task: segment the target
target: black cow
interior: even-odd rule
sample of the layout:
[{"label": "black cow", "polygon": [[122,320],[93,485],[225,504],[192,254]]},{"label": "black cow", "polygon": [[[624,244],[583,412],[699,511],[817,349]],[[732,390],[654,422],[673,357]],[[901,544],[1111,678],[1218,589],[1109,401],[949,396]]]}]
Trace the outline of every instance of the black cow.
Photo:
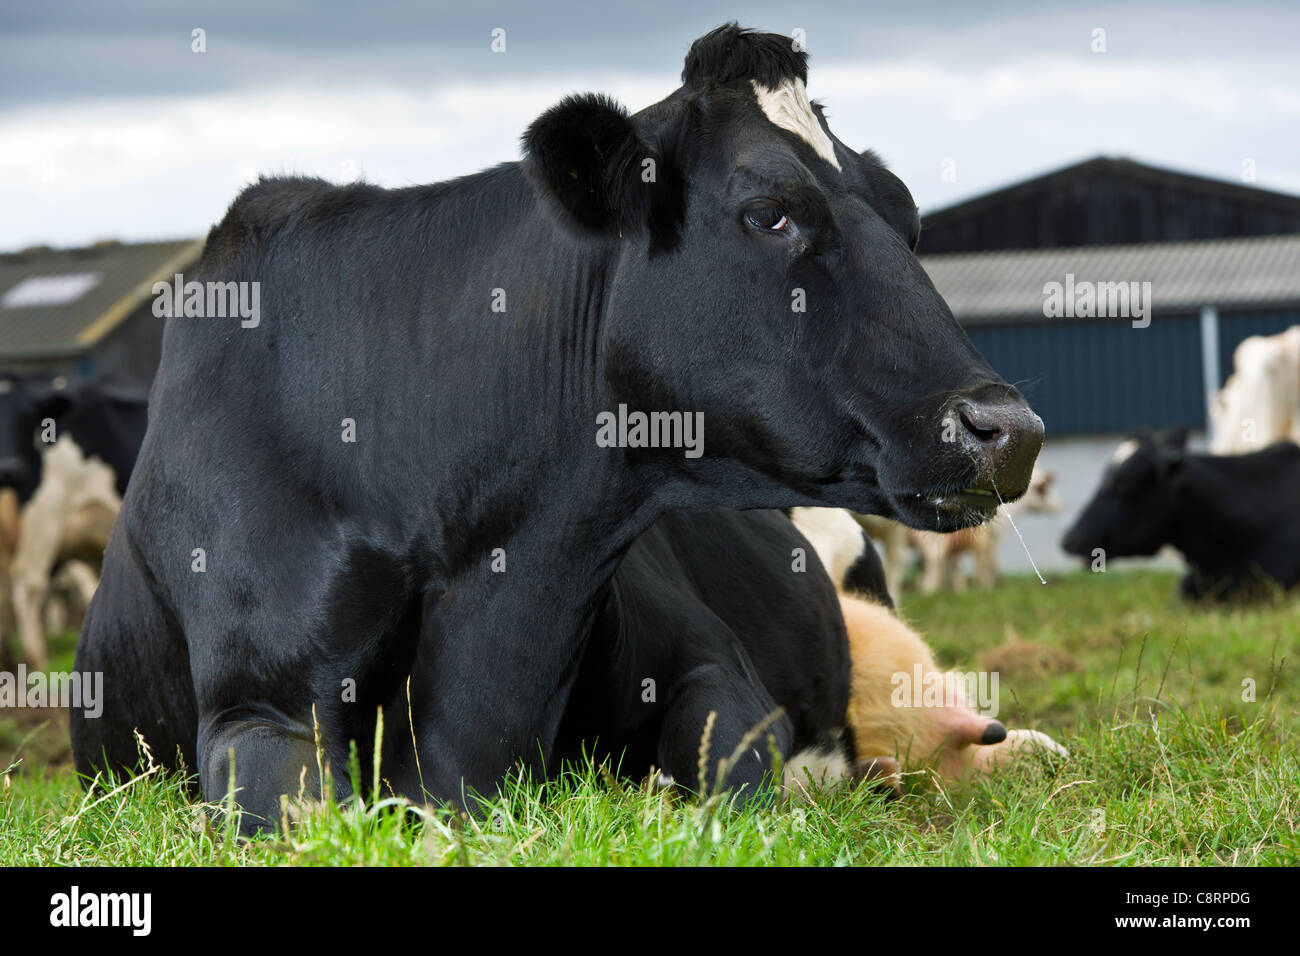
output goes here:
[{"label": "black cow", "polygon": [[1100,548],[1106,557],[1149,556],[1168,543],[1182,552],[1190,567],[1180,586],[1181,593],[1189,599],[1222,599],[1247,597],[1300,584],[1300,446],[1283,441],[1251,454],[1227,456],[1187,453],[1185,429],[1162,434],[1138,433],[1121,446],[1094,497],[1064,537],[1061,546],[1069,553],[1092,559]]},{"label": "black cow", "polygon": [[[814,551],[787,515],[779,511],[674,512],[664,516],[634,542],[620,565],[596,620],[556,739],[553,760],[613,757],[629,775],[642,775],[654,764],[681,786],[698,787],[701,732],[710,711],[716,712],[706,773],[708,788],[717,786],[717,761],[731,756],[731,747],[780,708],[784,710],[729,769],[723,784],[752,797],[767,770],[767,732],[798,774],[799,765],[846,771],[856,765],[851,736],[845,730],[850,675],[849,650],[837,592]],[[880,560],[870,546],[859,563],[877,601],[890,606]]]},{"label": "black cow", "polygon": [[[78,769],[136,763],[135,727],[167,761],[181,754],[213,800],[227,792],[233,750],[246,827],[277,814],[280,793],[297,791],[301,766],[316,767],[315,729],[334,768],[344,767],[352,739],[367,767],[377,706],[386,711],[383,773],[398,793],[447,799],[493,789],[516,761],[535,768],[549,756],[597,612],[622,553],[667,510],[831,505],[895,516],[918,527],[953,529],[988,519],[998,502],[1024,493],[1043,435],[1041,422],[970,344],[913,254],[919,220],[908,190],[872,156],[838,142],[804,92],[805,57],[788,38],[722,27],[692,45],[679,90],[632,116],[603,95],[570,96],[535,120],[524,137],[526,159],[448,183],[392,190],[295,178],[264,180],[243,192],[208,238],[196,283],[260,282],[259,319],[169,318],[145,441],[78,650],[78,668],[106,673],[102,719],[72,718]],[[706,445],[691,444],[684,425],[703,416]],[[654,440],[632,420],[655,412]]]},{"label": "black cow", "polygon": [[27,502],[40,485],[42,458],[40,448],[43,440],[72,439],[87,458],[98,458],[113,469],[119,496],[124,494],[146,430],[148,392],[130,383],[110,381],[65,381],[8,374],[0,378],[0,487],[14,487],[21,504]]}]

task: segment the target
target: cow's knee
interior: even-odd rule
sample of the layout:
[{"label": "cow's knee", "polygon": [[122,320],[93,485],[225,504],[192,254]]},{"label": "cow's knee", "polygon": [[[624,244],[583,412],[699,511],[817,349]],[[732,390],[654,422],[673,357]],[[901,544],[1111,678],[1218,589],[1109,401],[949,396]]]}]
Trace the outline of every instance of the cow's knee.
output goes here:
[{"label": "cow's knee", "polygon": [[737,675],[712,674],[678,689],[664,720],[660,740],[660,760],[666,773],[683,789],[708,793],[729,789],[743,803],[769,798],[772,792],[773,750],[768,738],[775,744],[776,756],[783,761],[790,754],[794,727],[786,714],[777,714],[777,705],[760,685]]},{"label": "cow's knee", "polygon": [[[256,720],[234,720],[221,723],[203,732],[199,742],[199,773],[204,799],[227,809],[232,797],[240,812],[239,833],[244,836],[273,831],[280,816],[281,796],[314,800],[321,797],[321,771],[314,740],[266,721]],[[343,768],[331,768],[337,796],[345,796],[350,791]]]}]

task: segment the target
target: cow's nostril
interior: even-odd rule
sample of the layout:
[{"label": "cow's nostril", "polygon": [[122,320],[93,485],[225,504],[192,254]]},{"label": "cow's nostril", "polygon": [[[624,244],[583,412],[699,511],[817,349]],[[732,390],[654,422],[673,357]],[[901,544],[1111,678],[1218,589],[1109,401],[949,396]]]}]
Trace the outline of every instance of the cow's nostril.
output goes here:
[{"label": "cow's nostril", "polygon": [[1007,731],[1004,725],[997,720],[993,720],[988,724],[983,733],[980,740],[980,744],[989,745],[999,743],[1005,740],[1007,735]]},{"label": "cow's nostril", "polygon": [[965,428],[982,442],[995,442],[1002,435],[1002,430],[996,422],[976,416],[973,406],[965,405],[959,408],[959,416]]}]

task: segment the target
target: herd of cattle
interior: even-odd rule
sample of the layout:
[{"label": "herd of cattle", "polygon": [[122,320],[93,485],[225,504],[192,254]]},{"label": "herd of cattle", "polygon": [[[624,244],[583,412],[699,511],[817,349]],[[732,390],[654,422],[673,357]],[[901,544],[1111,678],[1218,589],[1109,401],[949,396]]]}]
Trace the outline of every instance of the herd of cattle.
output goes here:
[{"label": "herd of cattle", "polygon": [[[14,612],[27,658],[44,662],[43,615],[62,577],[75,604],[103,573],[83,626],[76,668],[105,674],[103,717],[72,716],[73,751],[82,774],[136,765],[139,734],[162,763],[190,768],[207,798],[219,801],[235,777],[249,832],[279,818],[281,794],[312,791],[318,757],[345,767],[350,748],[398,794],[470,802],[516,765],[540,774],[595,747],[636,775],[657,767],[664,783],[728,787],[752,799],[783,763],[787,788],[853,777],[896,787],[901,772],[929,768],[948,781],[994,769],[1017,752],[1064,752],[1052,739],[981,716],[963,683],[939,670],[924,641],[893,612],[909,545],[924,555],[923,589],[936,588],[962,551],[976,555],[977,582],[991,586],[1006,509],[1059,510],[1050,475],[1035,471],[1043,424],[973,348],[914,257],[918,224],[909,192],[871,153],[849,150],[806,96],[806,56],[787,38],[722,27],[693,44],[678,91],[633,116],[604,96],[569,96],[528,129],[525,160],[449,183],[398,190],[297,179],[267,179],[244,191],[209,237],[199,269],[210,279],[261,282],[262,319],[255,330],[219,319],[170,318],[146,420],[145,396],[108,383],[54,383],[10,376],[3,387],[0,510]],[[1189,557],[1189,595],[1222,594],[1266,573],[1287,587],[1300,579],[1300,449],[1290,444],[1232,457],[1187,454],[1178,436],[1138,436],[1125,445],[1064,545],[1074,553],[1147,554],[1170,542]],[[708,444],[700,457],[663,447],[602,447],[591,439],[599,416],[621,406],[703,413]],[[1247,394],[1278,376],[1237,372],[1221,413],[1296,427],[1300,409],[1264,417]],[[899,673],[942,688],[928,707],[898,704]],[[884,565],[855,515],[890,543]],[[807,316],[790,318],[791,288],[806,295]],[[386,731],[372,748],[381,707]]]}]

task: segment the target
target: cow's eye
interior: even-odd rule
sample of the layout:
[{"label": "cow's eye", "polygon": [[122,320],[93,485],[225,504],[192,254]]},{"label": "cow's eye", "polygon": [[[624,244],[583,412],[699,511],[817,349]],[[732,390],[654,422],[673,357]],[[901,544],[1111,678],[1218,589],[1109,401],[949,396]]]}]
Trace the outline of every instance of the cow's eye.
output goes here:
[{"label": "cow's eye", "polygon": [[744,217],[747,224],[752,228],[761,232],[788,234],[793,234],[795,230],[794,222],[778,207],[766,206],[751,208],[745,212]]}]

